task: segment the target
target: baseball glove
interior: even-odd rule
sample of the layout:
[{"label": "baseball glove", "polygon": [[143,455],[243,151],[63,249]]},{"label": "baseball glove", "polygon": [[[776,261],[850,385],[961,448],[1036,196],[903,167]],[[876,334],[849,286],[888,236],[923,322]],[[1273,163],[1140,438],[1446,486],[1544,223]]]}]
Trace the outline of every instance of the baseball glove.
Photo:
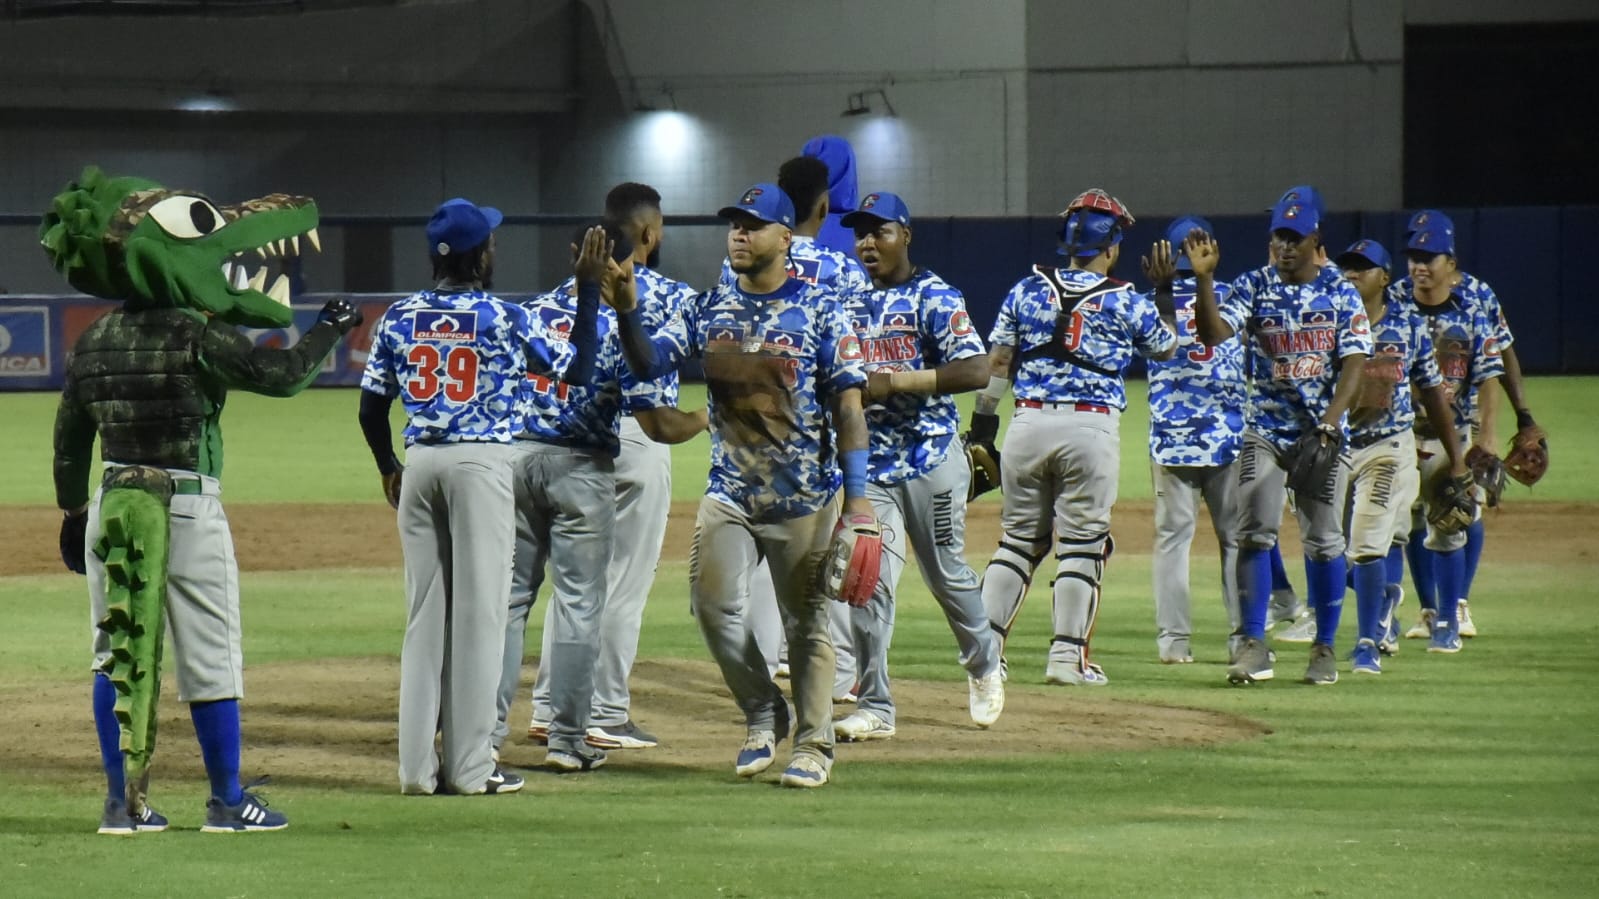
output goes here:
[{"label": "baseball glove", "polygon": [[1506,467],[1498,457],[1476,445],[1472,445],[1468,451],[1465,460],[1475,482],[1483,491],[1485,505],[1491,509],[1499,505],[1503,491],[1506,485]]},{"label": "baseball glove", "polygon": [[1314,430],[1300,437],[1290,449],[1286,458],[1287,483],[1301,505],[1312,499],[1331,500],[1331,487],[1334,478],[1335,468],[1339,463],[1342,445],[1341,436],[1323,441],[1323,436],[1332,437],[1319,430]]},{"label": "baseball glove", "polygon": [[1547,470],[1549,462],[1547,443],[1546,439],[1524,440],[1519,433],[1513,443],[1511,451],[1504,457],[1503,466],[1510,476],[1524,485],[1531,486],[1541,479]]},{"label": "baseball glove", "polygon": [[86,531],[89,513],[85,509],[77,512],[67,513],[63,519],[59,536],[60,553],[65,566],[71,571],[80,575],[86,573]]},{"label": "baseball glove", "polygon": [[1441,533],[1448,534],[1456,533],[1468,527],[1476,516],[1476,502],[1473,495],[1475,483],[1470,470],[1458,477],[1451,476],[1447,470],[1441,469],[1426,489],[1426,514],[1428,522]]},{"label": "baseball glove", "polygon": [[961,441],[968,463],[970,474],[968,502],[985,493],[1000,487],[1001,479],[1001,453],[991,443],[973,442],[969,433],[962,436]]},{"label": "baseball glove", "polygon": [[828,597],[855,607],[865,607],[875,591],[880,573],[882,543],[880,526],[872,515],[846,514],[839,519],[822,565],[823,589]]}]

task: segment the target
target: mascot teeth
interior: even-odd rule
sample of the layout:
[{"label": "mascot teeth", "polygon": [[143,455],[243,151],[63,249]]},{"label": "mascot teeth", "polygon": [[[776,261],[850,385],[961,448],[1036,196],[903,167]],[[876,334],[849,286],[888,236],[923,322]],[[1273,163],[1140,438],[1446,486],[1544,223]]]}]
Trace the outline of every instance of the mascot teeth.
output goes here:
[{"label": "mascot teeth", "polygon": [[320,253],[321,246],[317,228],[313,228],[304,234],[309,244],[314,251]]},{"label": "mascot teeth", "polygon": [[257,271],[248,284],[249,289],[253,290],[259,293],[265,293],[266,279],[266,268]]},{"label": "mascot teeth", "polygon": [[242,263],[233,267],[230,285],[233,289],[242,291],[248,288],[249,282],[249,277]]},{"label": "mascot teeth", "polygon": [[266,293],[269,297],[286,307],[290,305],[290,286],[287,276],[280,274]]}]

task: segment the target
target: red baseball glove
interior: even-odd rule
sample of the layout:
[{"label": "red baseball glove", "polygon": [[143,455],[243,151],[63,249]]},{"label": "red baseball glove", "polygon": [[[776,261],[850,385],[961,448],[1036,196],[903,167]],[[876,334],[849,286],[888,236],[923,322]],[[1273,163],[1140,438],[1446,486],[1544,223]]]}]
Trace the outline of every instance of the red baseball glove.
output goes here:
[{"label": "red baseball glove", "polygon": [[855,607],[864,607],[873,595],[879,579],[882,548],[881,529],[873,515],[847,514],[841,517],[836,527],[822,566],[823,587],[828,597]]}]

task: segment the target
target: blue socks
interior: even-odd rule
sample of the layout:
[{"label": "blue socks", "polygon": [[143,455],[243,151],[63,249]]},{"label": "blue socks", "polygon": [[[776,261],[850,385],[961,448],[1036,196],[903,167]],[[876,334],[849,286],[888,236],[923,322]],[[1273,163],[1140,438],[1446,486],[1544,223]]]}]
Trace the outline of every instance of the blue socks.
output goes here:
[{"label": "blue socks", "polygon": [[1271,591],[1293,589],[1286,572],[1279,546],[1275,542],[1269,551],[1270,565]]},{"label": "blue socks", "polygon": [[1272,588],[1272,557],[1276,551],[1240,547],[1238,561],[1239,587],[1243,595],[1242,606],[1242,621],[1243,631],[1246,636],[1263,640],[1265,636],[1265,627]]},{"label": "blue socks", "polygon": [[1480,519],[1471,523],[1466,532],[1467,537],[1465,548],[1464,577],[1460,593],[1460,598],[1465,599],[1469,598],[1480,558],[1483,552],[1485,532],[1484,522]]},{"label": "blue socks", "polygon": [[1381,623],[1387,598],[1386,559],[1374,559],[1356,564],[1350,568],[1357,602],[1358,638],[1378,641],[1381,637]]},{"label": "blue socks", "polygon": [[1306,559],[1307,579],[1307,592],[1310,604],[1314,612],[1317,626],[1316,642],[1329,646],[1333,645],[1340,619],[1346,580],[1346,560],[1340,555],[1330,560],[1318,560]]},{"label": "blue socks", "polygon": [[1437,610],[1435,570],[1433,558],[1435,554],[1424,546],[1426,534],[1425,529],[1419,529],[1411,532],[1405,551],[1409,562],[1412,579],[1417,592],[1417,598],[1422,608]]},{"label": "blue socks", "polygon": [[1437,621],[1452,627],[1456,620],[1458,605],[1465,579],[1466,549],[1459,549],[1450,551],[1433,553],[1434,571],[1438,593],[1437,612]]},{"label": "blue socks", "polygon": [[243,793],[239,780],[241,745],[241,732],[237,698],[216,701],[191,703],[191,715],[213,795],[227,805],[236,805],[242,801]]},{"label": "blue socks", "polygon": [[108,676],[96,673],[92,690],[94,719],[103,766],[107,780],[108,798],[126,800],[126,792],[124,758],[120,746],[120,728],[114,714],[116,691]]},{"label": "blue socks", "polygon": [[1385,560],[1385,579],[1387,584],[1398,586],[1403,584],[1405,565],[1405,548],[1408,544],[1393,544]]}]

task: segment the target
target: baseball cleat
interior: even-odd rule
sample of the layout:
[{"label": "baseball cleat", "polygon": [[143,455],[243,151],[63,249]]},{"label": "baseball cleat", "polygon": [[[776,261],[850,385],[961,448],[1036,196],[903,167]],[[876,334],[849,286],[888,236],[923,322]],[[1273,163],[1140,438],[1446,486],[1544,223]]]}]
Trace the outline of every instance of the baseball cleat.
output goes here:
[{"label": "baseball cleat", "polygon": [[1264,640],[1247,636],[1239,649],[1236,661],[1229,666],[1227,673],[1228,681],[1234,685],[1260,682],[1273,679],[1275,654],[1266,646]]},{"label": "baseball cleat", "polygon": [[1108,684],[1108,678],[1097,664],[1083,663],[1080,659],[1059,662],[1052,660],[1046,665],[1045,682],[1052,685],[1091,686],[1103,686]]},{"label": "baseball cleat", "polygon": [[777,738],[772,730],[752,730],[748,735],[736,758],[735,765],[735,773],[741,777],[752,777],[766,770],[773,762]]},{"label": "baseball cleat", "polygon": [[475,793],[479,795],[493,795],[517,792],[523,788],[525,781],[521,776],[506,772],[497,765],[482,788]]},{"label": "baseball cleat", "polygon": [[1336,655],[1332,647],[1323,643],[1314,643],[1311,648],[1309,662],[1303,679],[1305,683],[1316,685],[1331,685],[1337,683],[1338,677]]},{"label": "baseball cleat", "polygon": [[582,745],[569,749],[551,749],[546,756],[545,765],[558,773],[574,773],[590,771],[603,766],[608,760],[607,754],[603,751],[587,745]]},{"label": "baseball cleat", "polygon": [[1306,614],[1286,627],[1273,634],[1273,641],[1294,644],[1309,644],[1314,642],[1317,634],[1316,620],[1313,615]]},{"label": "baseball cleat", "polygon": [[1005,700],[1005,686],[1002,672],[997,669],[992,673],[982,678],[969,677],[969,712],[974,723],[980,728],[987,728],[997,721],[1004,708]]},{"label": "baseball cleat", "polygon": [[1380,653],[1376,642],[1368,638],[1359,640],[1351,656],[1352,663],[1351,668],[1353,673],[1361,674],[1380,675],[1382,671],[1380,659]]},{"label": "baseball cleat", "polygon": [[1477,636],[1477,629],[1471,617],[1467,600],[1459,600],[1457,611],[1458,635],[1463,638],[1473,638]]},{"label": "baseball cleat", "polygon": [[657,747],[659,740],[654,736],[640,728],[630,719],[619,725],[607,725],[591,726],[587,728],[585,742],[590,746],[602,749],[640,749]]},{"label": "baseball cleat", "polygon": [[286,818],[282,813],[268,810],[265,803],[255,794],[246,790],[237,805],[227,805],[213,795],[206,804],[206,822],[201,829],[204,833],[239,833],[283,830],[288,826]]},{"label": "baseball cleat", "polygon": [[125,800],[117,798],[108,798],[105,803],[101,824],[97,832],[104,835],[115,835],[124,836],[144,832],[162,832],[168,828],[168,819],[147,806],[141,815],[136,817],[130,814]]},{"label": "baseball cleat", "polygon": [[896,727],[871,710],[860,709],[841,719],[832,723],[836,739],[847,742],[860,742],[887,739],[895,735]]},{"label": "baseball cleat", "polygon": [[1446,622],[1438,621],[1434,623],[1427,651],[1431,653],[1454,654],[1460,652],[1462,648],[1458,627],[1450,627]]},{"label": "baseball cleat", "polygon": [[1299,599],[1292,588],[1285,588],[1272,591],[1268,615],[1268,627],[1277,624],[1295,621],[1304,615],[1307,610],[1306,604]]},{"label": "baseball cleat", "polygon": [[1235,632],[1229,635],[1228,642],[1228,665],[1234,664],[1238,661],[1239,655],[1247,638],[1240,632]]},{"label": "baseball cleat", "polygon": [[1431,637],[1433,629],[1433,625],[1436,620],[1436,611],[1432,609],[1423,609],[1417,623],[1405,632],[1404,637],[1408,639],[1427,639]]},{"label": "baseball cleat", "polygon": [[814,788],[827,784],[829,777],[829,766],[821,759],[808,754],[794,757],[780,778],[782,786],[796,788]]},{"label": "baseball cleat", "polygon": [[528,740],[536,745],[548,745],[550,721],[544,721],[534,718],[531,722],[527,732]]}]

